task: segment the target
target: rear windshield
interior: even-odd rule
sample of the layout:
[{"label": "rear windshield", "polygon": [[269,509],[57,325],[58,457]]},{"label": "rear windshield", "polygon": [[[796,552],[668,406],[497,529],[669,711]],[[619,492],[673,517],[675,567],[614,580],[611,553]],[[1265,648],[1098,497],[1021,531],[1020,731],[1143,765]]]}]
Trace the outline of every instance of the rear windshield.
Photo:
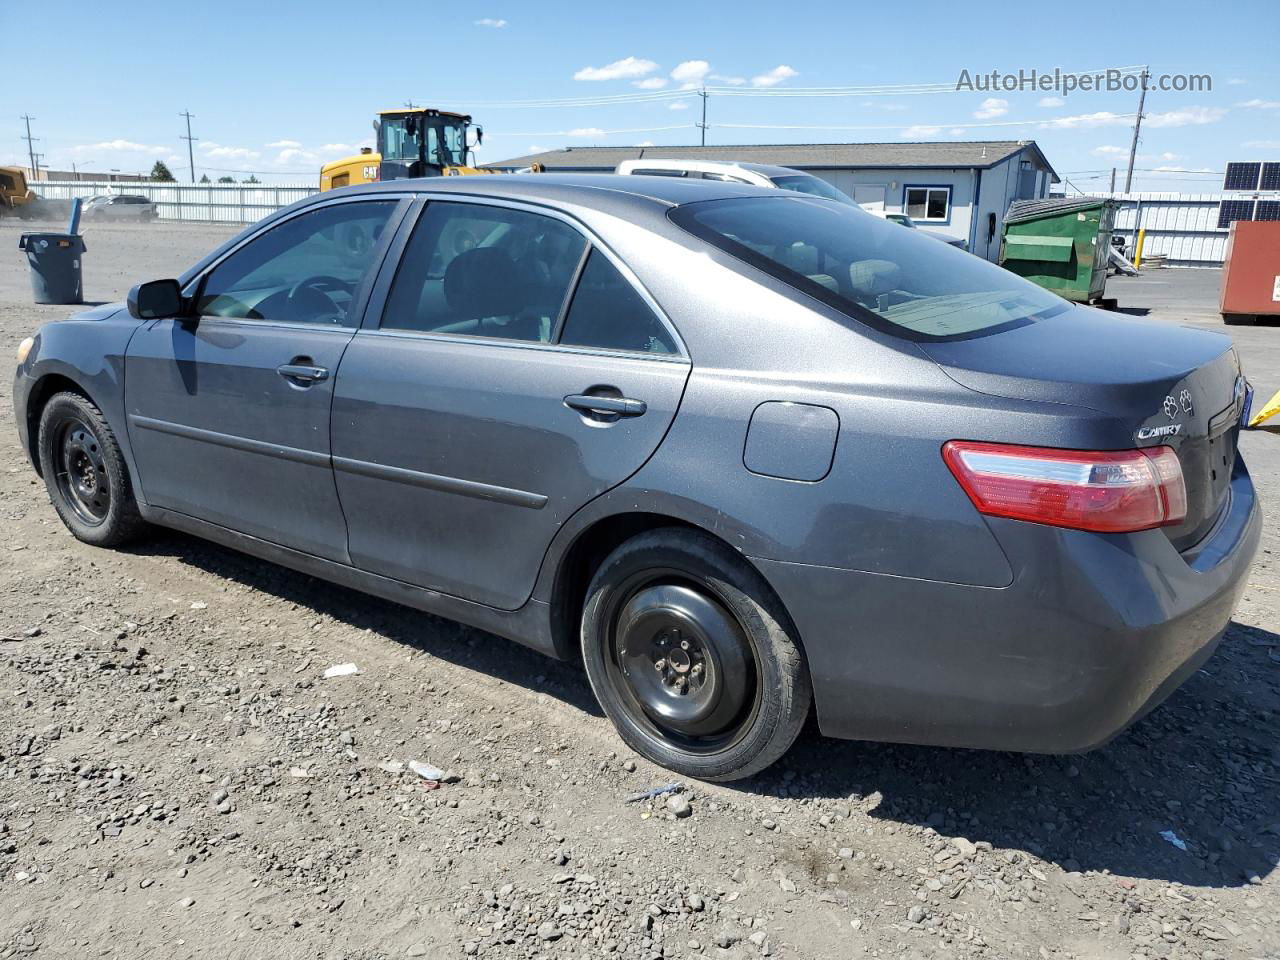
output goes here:
[{"label": "rear windshield", "polygon": [[674,208],[669,215],[675,223],[702,239],[852,317],[889,332],[914,339],[952,339],[993,333],[1061,313],[1069,308],[1068,302],[997,266],[918,231],[872,216],[853,206],[794,196],[701,201]]}]

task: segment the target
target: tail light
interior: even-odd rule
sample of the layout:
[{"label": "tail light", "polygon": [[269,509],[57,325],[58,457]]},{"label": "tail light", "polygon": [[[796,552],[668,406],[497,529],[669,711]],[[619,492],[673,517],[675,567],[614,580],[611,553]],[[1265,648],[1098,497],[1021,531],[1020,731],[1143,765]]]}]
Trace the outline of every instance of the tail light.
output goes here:
[{"label": "tail light", "polygon": [[1187,499],[1180,463],[1174,450],[1167,446],[1125,451],[1081,451],[952,440],[942,447],[944,460],[977,509],[983,514],[1095,532],[1131,532],[1180,523],[1186,517]]}]

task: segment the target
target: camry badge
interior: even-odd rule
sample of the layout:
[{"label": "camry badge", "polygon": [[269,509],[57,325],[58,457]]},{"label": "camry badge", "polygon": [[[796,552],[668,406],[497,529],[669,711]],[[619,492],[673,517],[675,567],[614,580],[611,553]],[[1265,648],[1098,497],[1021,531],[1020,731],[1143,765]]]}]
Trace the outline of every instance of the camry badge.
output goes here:
[{"label": "camry badge", "polygon": [[1182,424],[1172,424],[1164,426],[1143,428],[1137,431],[1136,438],[1140,441],[1172,436],[1180,434],[1182,428]]}]

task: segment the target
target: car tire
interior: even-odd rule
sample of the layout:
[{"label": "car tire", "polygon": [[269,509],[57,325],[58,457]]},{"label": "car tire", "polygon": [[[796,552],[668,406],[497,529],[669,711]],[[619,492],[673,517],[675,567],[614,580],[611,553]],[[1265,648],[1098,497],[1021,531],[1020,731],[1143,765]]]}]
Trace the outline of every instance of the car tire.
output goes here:
[{"label": "car tire", "polygon": [[138,536],[146,525],[138,510],[124,458],[113,432],[98,408],[84,396],[69,391],[53,395],[42,410],[38,433],[38,447],[41,470],[50,497],[60,518],[75,537],[83,542],[102,547],[119,546]]},{"label": "car tire", "polygon": [[588,589],[581,627],[583,660],[595,696],[625,742],[644,757],[683,775],[711,782],[746,778],[770,766],[788,750],[805,724],[812,698],[808,668],[790,620],[762,576],[726,545],[704,533],[684,528],[663,528],[643,533],[617,547],[600,565]]}]

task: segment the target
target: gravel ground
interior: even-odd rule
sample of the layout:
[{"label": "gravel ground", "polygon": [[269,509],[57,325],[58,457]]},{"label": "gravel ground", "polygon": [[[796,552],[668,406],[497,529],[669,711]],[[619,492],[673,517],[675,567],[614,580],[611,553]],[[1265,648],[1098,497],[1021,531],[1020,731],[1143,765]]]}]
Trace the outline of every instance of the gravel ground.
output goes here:
[{"label": "gravel ground", "polygon": [[[729,788],[690,783],[678,797],[626,803],[628,795],[670,782],[670,775],[627,752],[594,704],[580,669],[550,661],[501,639],[348,591],[184,536],[162,532],[126,553],[82,546],[63,529],[16,442],[8,391],[0,399],[0,749],[0,957],[242,958],[549,957],[697,957],[1272,958],[1280,956],[1280,747],[1280,646],[1274,526],[1268,530],[1243,603],[1219,653],[1161,708],[1103,750],[1067,758],[838,742],[807,729],[793,753],[763,776]],[[135,280],[175,274],[230,233],[226,228],[162,225],[87,229],[86,299],[117,300]],[[1216,271],[1166,271],[1115,285],[1123,307],[1156,320],[1215,326]],[[13,222],[0,226],[0,342],[12,343],[68,308],[32,306]],[[1231,329],[1263,396],[1280,386],[1280,329]],[[1248,435],[1242,444],[1266,501],[1277,493],[1280,446],[1272,436]],[[354,662],[360,673],[325,679],[326,668]],[[441,767],[425,781],[406,761]]]}]

